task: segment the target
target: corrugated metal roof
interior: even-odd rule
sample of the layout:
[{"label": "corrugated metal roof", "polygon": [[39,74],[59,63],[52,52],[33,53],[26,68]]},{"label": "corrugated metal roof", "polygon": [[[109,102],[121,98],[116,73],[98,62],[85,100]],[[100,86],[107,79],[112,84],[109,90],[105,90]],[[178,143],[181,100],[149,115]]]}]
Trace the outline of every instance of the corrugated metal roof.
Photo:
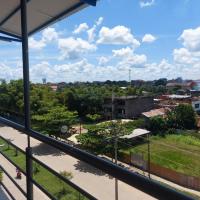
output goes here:
[{"label": "corrugated metal roof", "polygon": [[[30,35],[54,23],[59,20],[60,20],[72,14],[89,5],[96,5],[96,0],[27,0],[27,22],[28,34]],[[13,36],[17,37],[21,37],[21,17],[20,4],[20,0],[0,0],[0,32]]]},{"label": "corrugated metal roof", "polygon": [[163,116],[164,115],[169,111],[170,111],[170,109],[164,108],[160,108],[158,109],[154,109],[147,112],[144,112],[141,114],[148,118],[159,116]]},{"label": "corrugated metal roof", "polygon": [[130,139],[135,138],[140,136],[145,135],[150,133],[151,132],[145,129],[141,129],[139,128],[134,130],[133,130],[131,134],[122,136],[119,138]]}]

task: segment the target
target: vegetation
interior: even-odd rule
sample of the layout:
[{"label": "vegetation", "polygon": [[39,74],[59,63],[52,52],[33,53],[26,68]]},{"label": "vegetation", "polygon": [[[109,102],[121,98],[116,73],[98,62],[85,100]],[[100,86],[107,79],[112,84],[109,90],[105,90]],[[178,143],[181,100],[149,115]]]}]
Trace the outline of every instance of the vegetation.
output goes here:
[{"label": "vegetation", "polygon": [[0,169],[0,182],[2,182],[3,178],[3,173]]},{"label": "vegetation", "polygon": [[159,134],[163,135],[167,133],[174,133],[175,129],[195,129],[196,127],[196,115],[191,105],[181,104],[180,104],[171,111],[167,113],[167,115],[165,118],[161,117],[154,117],[150,119],[148,127],[153,133],[154,134]]},{"label": "vegetation", "polygon": [[181,104],[176,107],[175,107],[173,111],[169,112],[167,116],[167,121],[168,127],[172,128],[185,129],[192,129],[196,128],[196,117],[195,112],[191,105],[183,104]]},{"label": "vegetation", "polygon": [[[73,188],[60,179],[43,167],[36,162],[33,162],[33,179],[39,183],[42,186],[52,195],[57,199],[62,200],[77,200],[80,194],[80,196],[82,200],[86,200],[88,198],[86,198]],[[11,160],[25,171],[26,171],[25,162],[25,154],[19,152],[17,156],[16,157],[15,151],[16,151],[14,147],[10,145],[8,149],[8,146],[6,145],[3,147],[1,147],[1,151],[3,151]],[[73,176],[71,172],[67,172],[66,171],[59,173],[62,175],[66,178],[69,179],[73,178]],[[6,141],[0,139],[0,142],[6,144]]]},{"label": "vegetation", "polygon": [[57,106],[52,108],[46,113],[42,115],[36,115],[32,116],[33,123],[34,125],[34,129],[40,131],[40,132],[46,134],[59,136],[61,128],[63,125],[67,125],[69,127],[77,121],[77,112],[72,112],[68,111],[65,107],[61,106]]},{"label": "vegetation", "polygon": [[[183,132],[182,133],[162,136],[152,136],[151,139],[150,148],[151,162],[159,165],[188,175],[200,177],[200,139],[195,136],[197,134]],[[132,152],[142,155],[147,161],[147,144],[143,143],[144,144],[140,144],[136,146],[126,146],[126,148],[119,150],[122,152],[129,155]]]},{"label": "vegetation", "polygon": [[[101,124],[87,126],[89,132],[78,135],[77,138],[78,141],[81,145],[81,147],[91,152],[98,154],[104,154],[108,153],[112,154],[114,150],[113,147],[114,141],[113,143],[113,139],[116,135],[118,137],[126,134],[130,134],[135,128],[140,128],[144,126],[144,120],[140,119],[136,120],[125,123],[120,122],[122,121],[118,121],[112,122],[114,121],[99,123]],[[118,144],[120,145],[118,146],[124,146],[122,145]]]}]

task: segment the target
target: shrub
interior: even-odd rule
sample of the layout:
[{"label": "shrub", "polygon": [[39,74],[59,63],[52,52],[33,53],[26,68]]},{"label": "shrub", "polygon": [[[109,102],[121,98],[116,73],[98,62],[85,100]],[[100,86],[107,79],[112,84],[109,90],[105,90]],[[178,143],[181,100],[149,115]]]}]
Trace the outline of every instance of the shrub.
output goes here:
[{"label": "shrub", "polygon": [[151,130],[154,134],[155,133],[159,134],[161,131],[161,133],[165,132],[167,128],[166,124],[165,119],[164,119],[161,117],[153,117],[150,119],[149,126],[150,132]]},{"label": "shrub", "polygon": [[70,180],[71,178],[72,180],[73,176],[72,172],[65,171],[61,171],[60,174],[61,175],[66,178]]},{"label": "shrub", "polygon": [[102,116],[99,114],[92,114],[94,115],[90,114],[87,114],[86,116],[86,120],[93,123],[96,122],[97,122],[102,119]]}]

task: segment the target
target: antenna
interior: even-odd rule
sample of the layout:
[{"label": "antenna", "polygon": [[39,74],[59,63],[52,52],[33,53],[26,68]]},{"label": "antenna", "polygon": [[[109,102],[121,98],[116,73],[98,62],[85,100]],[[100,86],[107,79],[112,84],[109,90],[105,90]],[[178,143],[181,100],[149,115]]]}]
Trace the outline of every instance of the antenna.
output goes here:
[{"label": "antenna", "polygon": [[131,86],[131,69],[129,69],[129,82]]}]

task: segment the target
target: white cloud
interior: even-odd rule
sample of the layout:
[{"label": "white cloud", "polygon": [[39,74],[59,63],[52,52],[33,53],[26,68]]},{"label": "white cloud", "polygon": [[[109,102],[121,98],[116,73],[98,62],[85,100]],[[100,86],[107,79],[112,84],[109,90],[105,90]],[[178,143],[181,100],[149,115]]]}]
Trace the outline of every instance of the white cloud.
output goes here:
[{"label": "white cloud", "polygon": [[102,27],[99,33],[99,38],[97,42],[99,44],[106,44],[121,45],[125,45],[129,44],[133,46],[135,48],[139,46],[140,46],[140,42],[134,38],[134,37],[131,32],[127,27],[123,26],[115,26],[114,28]]},{"label": "white cloud", "polygon": [[146,55],[142,54],[135,54],[133,50],[133,49],[129,48],[131,47],[125,47],[127,48],[117,49],[119,50],[115,50],[111,51],[113,52],[113,57],[117,58],[118,59],[122,59],[118,64],[119,67],[120,65],[120,68],[124,68],[125,66],[125,68],[136,67],[144,67],[145,62],[146,64],[147,59]]},{"label": "white cloud", "polygon": [[97,21],[96,20],[96,25],[99,26],[103,23],[104,18],[103,17],[99,17]]},{"label": "white cloud", "polygon": [[31,81],[36,82],[41,82],[43,77],[44,78],[45,78],[50,81],[54,81],[57,76],[57,74],[53,69],[49,63],[45,61],[41,61],[43,62],[37,64],[30,67],[30,77]]},{"label": "white cloud", "polygon": [[100,26],[103,22],[104,18],[103,17],[99,17],[98,19],[93,26],[89,29],[88,28],[87,34],[88,32],[88,41],[90,42],[94,42],[96,35],[96,31],[98,26]]},{"label": "white cloud", "polygon": [[13,80],[22,78],[23,75],[22,68],[21,66],[13,67],[3,64],[5,63],[0,63],[0,76],[1,78],[9,81],[9,80]]},{"label": "white cloud", "polygon": [[150,34],[145,34],[142,40],[142,42],[151,43],[155,41],[156,39],[156,37]]},{"label": "white cloud", "polygon": [[29,45],[30,49],[39,50],[43,49],[47,44],[53,41],[57,41],[58,37],[58,34],[54,28],[47,28],[42,32],[42,36],[40,40],[37,40],[32,37],[29,40]]},{"label": "white cloud", "polygon": [[86,53],[91,52],[96,50],[96,46],[93,44],[91,44],[87,41],[80,38],[68,37],[70,38],[59,39],[58,42],[58,47],[61,51],[61,59],[67,58],[70,59],[76,59],[81,57],[81,55]]},{"label": "white cloud", "polygon": [[46,28],[42,33],[42,40],[44,40],[46,42],[50,42],[54,41],[58,39],[58,34],[54,28]]},{"label": "white cloud", "polygon": [[191,52],[187,49],[185,48],[182,48],[178,49],[174,49],[173,54],[174,60],[177,64],[178,63],[185,65],[189,65],[194,64],[200,62],[200,52]]},{"label": "white cloud", "polygon": [[32,49],[39,50],[45,47],[46,45],[46,43],[42,40],[37,40],[39,41],[35,40],[32,36],[30,39],[29,37],[29,48]]},{"label": "white cloud", "polygon": [[89,25],[88,27],[87,23],[83,23],[79,25],[73,32],[75,34],[80,34],[80,33],[85,31],[89,29]]},{"label": "white cloud", "polygon": [[184,30],[179,39],[180,40],[183,42],[183,46],[189,50],[192,51],[200,51],[200,27],[195,28],[197,29],[188,29]]},{"label": "white cloud", "polygon": [[103,66],[109,62],[110,58],[109,57],[101,56],[102,57],[98,58],[98,64],[101,66]]},{"label": "white cloud", "polygon": [[96,35],[95,31],[96,33],[96,25],[95,25],[87,31],[88,37],[88,41],[90,42],[94,42]]},{"label": "white cloud", "polygon": [[154,6],[155,0],[140,0],[140,2],[139,3],[141,8],[148,7],[152,6],[153,4]]},{"label": "white cloud", "polygon": [[187,29],[183,31],[181,35],[178,39],[182,41],[183,48],[175,49],[174,48],[173,53],[174,62],[180,65],[192,68],[190,67],[198,66],[200,62],[200,27],[195,28],[197,29]]},{"label": "white cloud", "polygon": [[133,55],[133,49],[129,48],[131,47],[127,47],[125,48],[124,48],[116,50],[112,50],[114,58],[115,57],[120,57],[125,58],[129,57]]}]

